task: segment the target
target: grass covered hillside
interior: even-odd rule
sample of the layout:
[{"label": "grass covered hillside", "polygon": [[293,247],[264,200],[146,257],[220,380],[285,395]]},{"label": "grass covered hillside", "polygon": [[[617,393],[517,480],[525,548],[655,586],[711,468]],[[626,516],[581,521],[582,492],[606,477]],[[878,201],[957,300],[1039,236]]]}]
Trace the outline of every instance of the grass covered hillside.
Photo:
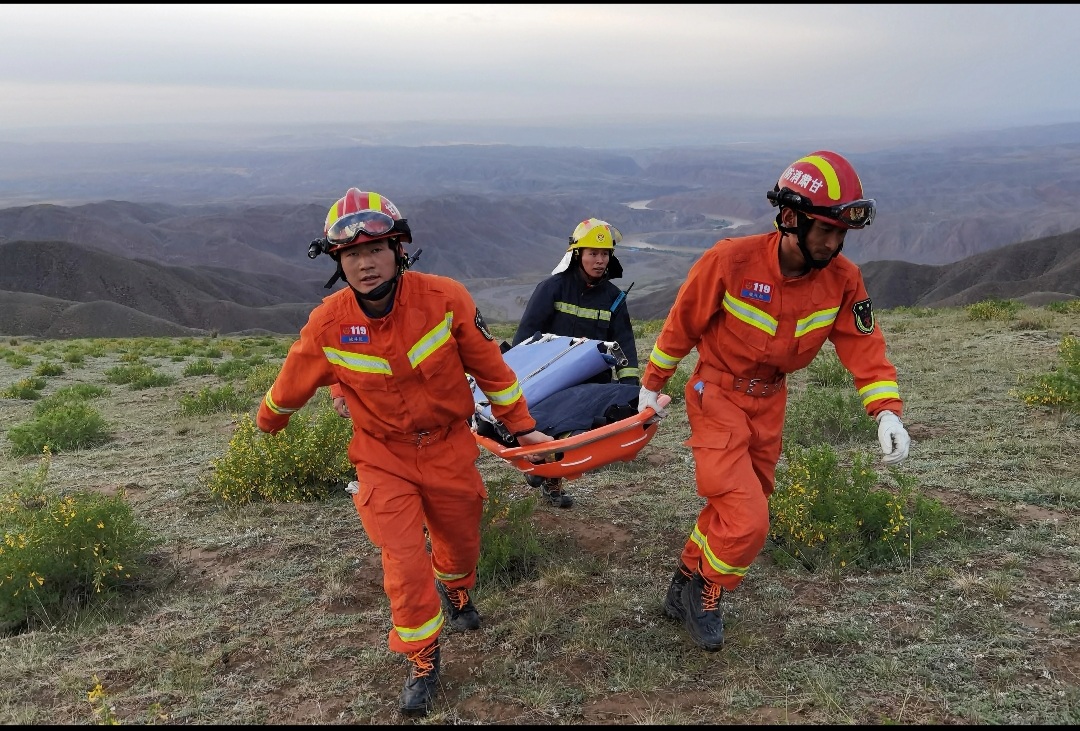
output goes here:
[{"label": "grass covered hillside", "polygon": [[[1030,308],[1009,299],[943,309],[899,308],[876,313],[899,374],[912,453],[898,468],[882,468],[874,425],[862,412],[849,377],[829,348],[791,380],[784,456],[778,468],[770,540],[738,591],[724,596],[726,646],[718,653],[701,652],[662,610],[664,592],[699,508],[681,388],[695,361],[692,353],[667,388],[674,400],[655,437],[632,462],[608,465],[567,484],[576,505],[565,511],[538,504],[519,472],[484,450],[478,460],[489,491],[475,601],[484,622],[480,632],[443,635],[440,698],[424,724],[1080,724],[1080,309],[1070,302]],[[267,336],[50,340],[5,337],[0,345],[0,722],[7,724],[400,724],[396,701],[406,671],[402,659],[385,648],[389,621],[380,563],[342,486],[351,478],[343,455],[350,425],[334,414],[323,392],[273,439],[252,430],[252,415],[293,339]],[[661,322],[638,322],[638,353],[647,358]]]}]

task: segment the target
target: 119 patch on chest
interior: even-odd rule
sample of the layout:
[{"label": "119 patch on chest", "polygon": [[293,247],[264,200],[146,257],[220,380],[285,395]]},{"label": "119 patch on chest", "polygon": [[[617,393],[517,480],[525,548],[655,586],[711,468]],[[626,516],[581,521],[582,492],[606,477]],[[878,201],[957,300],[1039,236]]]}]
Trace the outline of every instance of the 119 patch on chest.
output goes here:
[{"label": "119 patch on chest", "polygon": [[744,298],[764,302],[771,302],[773,287],[770,283],[767,283],[749,279],[745,279],[739,294]]},{"label": "119 patch on chest", "polygon": [[370,342],[369,332],[366,325],[356,324],[345,324],[340,326],[340,342],[343,344],[362,344]]},{"label": "119 patch on chest", "polygon": [[870,334],[874,331],[875,325],[875,320],[872,308],[871,299],[868,298],[855,303],[852,308],[854,315],[856,328],[861,332],[865,334]]}]

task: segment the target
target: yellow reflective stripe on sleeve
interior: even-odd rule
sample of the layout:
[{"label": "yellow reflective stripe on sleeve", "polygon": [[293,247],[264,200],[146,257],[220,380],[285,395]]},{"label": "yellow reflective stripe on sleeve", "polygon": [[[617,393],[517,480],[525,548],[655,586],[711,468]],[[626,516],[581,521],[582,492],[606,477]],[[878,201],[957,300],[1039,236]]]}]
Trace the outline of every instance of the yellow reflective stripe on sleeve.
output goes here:
[{"label": "yellow reflective stripe on sleeve", "polygon": [[639,368],[631,368],[627,368],[617,369],[616,373],[616,377],[619,379],[631,377],[640,377],[641,372]]},{"label": "yellow reflective stripe on sleeve", "polygon": [[859,394],[862,398],[862,403],[864,407],[875,401],[885,399],[900,399],[897,381],[878,381],[859,389]]},{"label": "yellow reflective stripe on sleeve", "polygon": [[401,640],[408,642],[415,642],[428,639],[437,633],[443,625],[444,621],[444,616],[441,608],[435,617],[419,627],[413,628],[397,626],[394,627]]},{"label": "yellow reflective stripe on sleeve", "polygon": [[690,538],[694,543],[698,545],[709,564],[714,570],[721,574],[743,576],[747,573],[749,566],[738,567],[729,565],[717,558],[708,545],[707,539],[695,523],[693,532]]},{"label": "yellow reflective stripe on sleeve", "polygon": [[556,311],[571,315],[585,319],[594,320],[610,321],[611,316],[611,312],[607,310],[599,310],[582,308],[568,303],[555,301],[554,308]]},{"label": "yellow reflective stripe on sleeve", "polygon": [[523,393],[518,381],[516,379],[509,388],[503,390],[490,393],[484,390],[484,392],[491,404],[495,405],[506,406],[510,405],[522,398]]},{"label": "yellow reflective stripe on sleeve", "polygon": [[324,354],[329,362],[334,365],[338,365],[350,370],[358,372],[392,375],[389,362],[385,359],[367,355],[343,351],[328,347],[323,347]]},{"label": "yellow reflective stripe on sleeve", "polygon": [[655,345],[650,356],[650,362],[662,369],[673,369],[678,366],[679,360],[665,353]]},{"label": "yellow reflective stripe on sleeve", "polygon": [[276,414],[282,415],[286,415],[294,413],[300,409],[296,408],[287,408],[279,406],[275,403],[271,395],[271,391],[268,390],[265,396],[264,401],[269,410]]},{"label": "yellow reflective stripe on sleeve", "polygon": [[453,313],[448,312],[441,323],[424,335],[408,352],[410,363],[414,369],[424,360],[449,340],[451,332]]},{"label": "yellow reflective stripe on sleeve", "polygon": [[814,330],[832,325],[835,321],[839,310],[839,307],[829,309],[815,312],[808,316],[797,321],[795,332],[795,337],[800,337],[805,334]]},{"label": "yellow reflective stripe on sleeve", "polygon": [[777,321],[767,313],[735,298],[726,291],[723,298],[723,308],[738,319],[759,329],[772,336],[776,336]]}]

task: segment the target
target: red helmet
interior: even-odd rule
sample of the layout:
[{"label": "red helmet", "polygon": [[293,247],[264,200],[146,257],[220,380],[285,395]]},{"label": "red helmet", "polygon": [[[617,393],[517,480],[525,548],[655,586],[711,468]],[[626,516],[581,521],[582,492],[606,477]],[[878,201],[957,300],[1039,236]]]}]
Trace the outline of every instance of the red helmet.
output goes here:
[{"label": "red helmet", "polygon": [[863,198],[863,189],[860,178],[850,163],[838,153],[823,150],[814,152],[792,163],[780,177],[775,187],[766,195],[774,206],[793,208],[813,218],[844,228],[861,228],[871,223],[875,213],[875,200]]},{"label": "red helmet", "polygon": [[362,191],[354,187],[330,207],[324,223],[324,234],[326,242],[326,253],[333,255],[348,247],[388,238],[396,238],[401,242],[411,243],[411,233],[406,219],[402,217],[397,207],[388,199],[375,192]]}]

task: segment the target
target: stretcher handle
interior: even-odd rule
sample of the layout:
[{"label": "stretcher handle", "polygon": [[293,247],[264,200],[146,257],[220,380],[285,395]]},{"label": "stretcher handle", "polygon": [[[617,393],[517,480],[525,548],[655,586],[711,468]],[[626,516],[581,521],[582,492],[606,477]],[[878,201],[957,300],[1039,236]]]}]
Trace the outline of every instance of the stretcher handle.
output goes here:
[{"label": "stretcher handle", "polygon": [[[507,460],[541,456],[545,461],[562,459],[561,453],[586,445],[632,428],[647,426],[659,419],[651,407],[639,413],[636,418],[633,417],[569,437],[539,444],[515,447],[507,447],[492,439],[476,433],[475,438],[491,451]],[[666,394],[660,394],[657,400],[660,407],[664,408],[671,402],[671,397]]]}]

